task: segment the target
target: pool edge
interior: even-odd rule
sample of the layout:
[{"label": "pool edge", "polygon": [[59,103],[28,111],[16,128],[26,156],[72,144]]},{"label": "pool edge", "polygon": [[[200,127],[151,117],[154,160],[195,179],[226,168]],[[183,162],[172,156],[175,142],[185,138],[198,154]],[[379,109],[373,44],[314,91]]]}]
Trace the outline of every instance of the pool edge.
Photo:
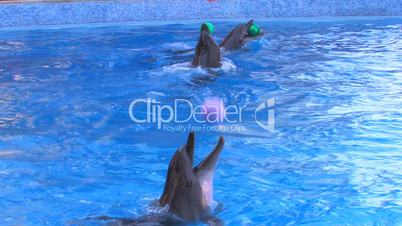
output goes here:
[{"label": "pool edge", "polygon": [[139,0],[135,1],[88,1],[66,2],[16,3],[0,3],[0,27],[55,25],[120,23],[155,21],[174,21],[197,20],[232,19],[243,18],[284,18],[301,17],[305,18],[314,17],[386,16],[402,16],[402,0],[349,0],[339,0],[335,1],[327,0],[312,1],[308,0],[299,0],[297,4],[290,0],[256,0],[251,2],[244,0],[223,0],[211,3],[207,1],[181,0]]}]

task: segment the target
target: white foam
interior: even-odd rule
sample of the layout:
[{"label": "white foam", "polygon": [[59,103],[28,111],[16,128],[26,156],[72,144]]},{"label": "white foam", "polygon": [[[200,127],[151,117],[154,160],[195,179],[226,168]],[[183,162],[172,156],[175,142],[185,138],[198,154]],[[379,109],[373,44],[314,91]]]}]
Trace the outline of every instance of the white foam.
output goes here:
[{"label": "white foam", "polygon": [[184,63],[179,63],[166,66],[163,66],[162,69],[163,72],[172,73],[184,72],[188,72],[195,71],[204,74],[208,73],[207,72],[206,70],[200,67],[193,67],[190,62],[186,62]]},{"label": "white foam", "polygon": [[215,71],[221,71],[228,72],[228,71],[236,69],[237,67],[230,59],[223,57],[221,61],[222,66],[218,68],[204,68],[200,66],[196,67],[193,67],[190,62],[180,63],[164,66],[161,68],[162,72],[169,73],[173,73],[177,74],[178,73],[182,73],[186,74],[190,72],[196,72],[199,74],[208,74],[208,69]]},{"label": "white foam", "polygon": [[167,43],[163,44],[163,47],[167,49],[180,50],[186,49],[190,49],[193,48],[193,47],[183,42],[174,42],[172,43]]},{"label": "white foam", "polygon": [[228,72],[228,71],[236,69],[237,67],[230,59],[223,57],[221,62],[222,64],[222,65],[219,69],[223,70],[224,72]]},{"label": "white foam", "polygon": [[155,99],[157,97],[161,97],[165,96],[165,94],[160,92],[154,91],[149,91],[147,94],[148,98],[153,98]]},{"label": "white foam", "polygon": [[162,214],[167,213],[169,209],[168,205],[164,206],[161,206],[158,199],[154,199],[145,207],[147,215],[148,214]]}]

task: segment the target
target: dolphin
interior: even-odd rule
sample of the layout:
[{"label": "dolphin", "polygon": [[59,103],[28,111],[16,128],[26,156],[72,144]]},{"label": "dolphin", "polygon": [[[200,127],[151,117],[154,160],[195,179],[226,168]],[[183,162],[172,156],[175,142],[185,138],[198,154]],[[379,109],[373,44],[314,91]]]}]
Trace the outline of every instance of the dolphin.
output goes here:
[{"label": "dolphin", "polygon": [[209,225],[224,225],[221,220],[213,216],[209,206],[214,203],[213,196],[213,178],[217,162],[224,146],[224,138],[220,137],[218,143],[206,158],[193,168],[195,137],[194,132],[190,132],[186,144],[176,151],[171,160],[167,171],[167,175],[163,193],[156,202],[157,206],[164,207],[168,207],[168,211],[160,213],[145,215],[138,218],[120,218],[105,216],[92,216],[85,218],[83,222],[77,221],[71,221],[69,225],[88,225],[87,221],[103,222],[104,225],[113,226],[160,225],[184,225],[189,221],[201,221]]},{"label": "dolphin", "polygon": [[208,28],[204,23],[201,28],[201,30],[198,42],[196,46],[195,51],[194,57],[192,61],[192,65],[196,67],[198,66],[205,67],[210,67],[214,68],[222,66],[221,65],[221,55],[220,48],[216,42],[214,40],[209,32]]},{"label": "dolphin", "polygon": [[194,132],[191,132],[188,137],[187,143],[175,152],[169,164],[164,190],[159,200],[160,205],[164,206],[168,205],[171,212],[186,220],[194,221],[197,220],[203,220],[207,218],[211,215],[209,207],[213,202],[213,177],[218,159],[224,145],[224,138],[220,136],[218,143],[209,155],[200,163],[193,168],[194,153],[195,137]]},{"label": "dolphin", "polygon": [[219,46],[227,50],[237,49],[242,47],[246,42],[256,39],[262,36],[264,32],[262,32],[258,35],[254,37],[249,36],[248,34],[248,30],[253,23],[255,21],[251,20],[245,24],[241,24],[235,27],[227,36],[222,42]]}]

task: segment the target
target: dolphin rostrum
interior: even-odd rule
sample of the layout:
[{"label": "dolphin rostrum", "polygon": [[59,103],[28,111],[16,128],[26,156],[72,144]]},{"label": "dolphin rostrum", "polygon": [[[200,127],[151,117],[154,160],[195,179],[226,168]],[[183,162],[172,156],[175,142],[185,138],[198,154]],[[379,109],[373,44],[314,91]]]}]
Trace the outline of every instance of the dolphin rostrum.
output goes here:
[{"label": "dolphin rostrum", "polygon": [[249,20],[246,24],[241,24],[235,27],[227,36],[219,46],[227,50],[236,49],[240,48],[247,42],[262,36],[264,32],[262,32],[258,35],[254,37],[251,37],[248,33],[249,28],[253,25],[253,20]]},{"label": "dolphin rostrum", "polygon": [[221,65],[221,55],[220,48],[211,35],[208,28],[204,23],[201,28],[200,36],[196,47],[194,57],[192,61],[192,65],[196,67],[198,66],[205,67],[210,67],[214,68],[222,66]]},{"label": "dolphin rostrum", "polygon": [[169,210],[179,216],[186,220],[201,220],[209,216],[210,214],[209,206],[213,203],[213,177],[218,159],[224,145],[224,138],[220,136],[218,143],[212,151],[203,161],[193,168],[195,136],[193,132],[189,134],[186,145],[177,150],[171,160],[168,169],[164,190],[159,200],[161,206],[169,205]]}]

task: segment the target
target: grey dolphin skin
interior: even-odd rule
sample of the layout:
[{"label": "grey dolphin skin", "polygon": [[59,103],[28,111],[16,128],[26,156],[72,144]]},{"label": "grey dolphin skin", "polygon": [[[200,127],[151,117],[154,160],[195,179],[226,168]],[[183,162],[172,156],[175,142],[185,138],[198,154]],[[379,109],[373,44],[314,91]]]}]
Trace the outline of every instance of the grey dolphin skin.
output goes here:
[{"label": "grey dolphin skin", "polygon": [[177,150],[171,160],[169,166],[164,190],[158,202],[163,206],[168,205],[171,212],[172,212],[186,220],[202,220],[210,216],[209,206],[213,201],[213,177],[218,159],[224,145],[224,138],[220,136],[218,143],[212,151],[203,161],[193,168],[195,136],[193,131],[189,136],[186,145]]},{"label": "grey dolphin skin", "polygon": [[249,36],[248,34],[248,30],[253,23],[253,20],[249,20],[246,24],[242,24],[235,27],[227,36],[219,46],[227,50],[237,49],[242,47],[246,42],[256,39],[262,36],[264,32],[261,32],[258,36],[254,37]]},{"label": "grey dolphin skin", "polygon": [[221,65],[221,55],[220,48],[216,42],[214,40],[209,32],[208,28],[204,23],[201,28],[200,36],[196,47],[194,57],[192,61],[192,65],[196,67],[198,66],[205,67],[210,67],[214,68],[222,66]]}]

